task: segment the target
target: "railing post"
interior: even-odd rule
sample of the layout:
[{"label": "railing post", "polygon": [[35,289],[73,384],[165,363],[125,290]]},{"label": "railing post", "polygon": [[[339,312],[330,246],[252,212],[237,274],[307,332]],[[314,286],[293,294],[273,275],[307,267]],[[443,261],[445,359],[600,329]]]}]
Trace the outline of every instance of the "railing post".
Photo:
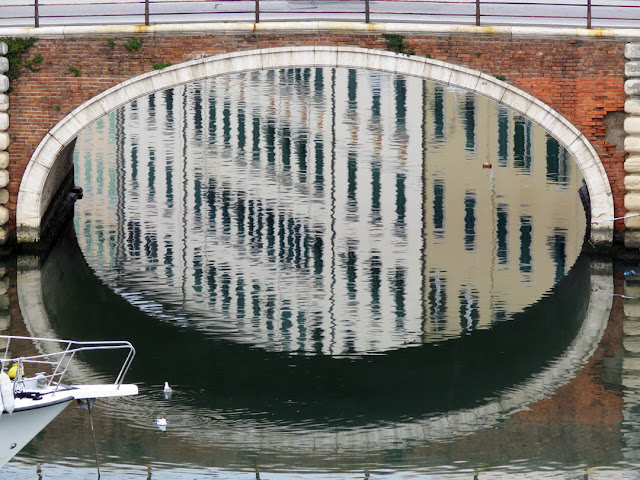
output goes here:
[{"label": "railing post", "polygon": [[592,11],[591,4],[591,0],[587,0],[587,29],[591,29]]},{"label": "railing post", "polygon": [[476,26],[480,26],[480,0],[476,0]]},{"label": "railing post", "polygon": [[38,0],[35,0],[34,3],[35,10],[34,13],[34,24],[35,28],[38,28],[39,26],[39,9]]},{"label": "railing post", "polygon": [[145,0],[145,24],[147,27],[150,23],[149,18],[149,0]]},{"label": "railing post", "polygon": [[365,0],[365,23],[370,23],[370,4],[369,0]]},{"label": "railing post", "polygon": [[260,13],[259,4],[259,0],[255,0],[255,23],[260,23]]}]

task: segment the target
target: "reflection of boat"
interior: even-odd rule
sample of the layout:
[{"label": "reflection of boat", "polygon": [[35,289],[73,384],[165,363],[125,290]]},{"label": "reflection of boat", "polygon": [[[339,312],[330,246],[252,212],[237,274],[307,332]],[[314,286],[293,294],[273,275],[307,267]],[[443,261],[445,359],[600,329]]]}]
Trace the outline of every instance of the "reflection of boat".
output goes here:
[{"label": "reflection of boat", "polygon": [[[16,376],[11,382],[11,388],[2,392],[4,412],[0,418],[0,468],[5,464],[74,400],[87,404],[90,410],[94,399],[101,398],[134,395],[138,393],[138,386],[131,384],[122,384],[123,380],[135,354],[135,350],[129,342],[123,341],[77,342],[64,340],[0,335],[0,345],[4,343],[3,367],[9,367],[17,363]],[[120,350],[124,352],[125,357],[114,383],[106,384],[73,384],[63,383],[65,376],[69,378],[70,366],[85,354],[106,350]],[[15,353],[20,352],[21,356],[10,357],[9,351]],[[37,351],[48,352],[32,354]]]}]

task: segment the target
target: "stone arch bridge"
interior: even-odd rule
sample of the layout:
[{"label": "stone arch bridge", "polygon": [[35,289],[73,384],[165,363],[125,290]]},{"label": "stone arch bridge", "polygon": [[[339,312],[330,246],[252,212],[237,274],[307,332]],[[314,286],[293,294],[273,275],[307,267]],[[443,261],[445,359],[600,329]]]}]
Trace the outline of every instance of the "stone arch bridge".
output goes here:
[{"label": "stone arch bridge", "polygon": [[[590,239],[595,246],[605,248],[622,239],[628,248],[640,248],[640,202],[640,44],[632,43],[640,37],[640,30],[606,30],[331,23],[177,25],[157,26],[11,28],[2,33],[7,37],[37,37],[25,56],[31,68],[22,68],[14,81],[0,75],[0,112],[0,242],[28,247],[46,246],[64,220],[73,184],[73,149],[76,136],[93,121],[135,98],[183,83],[232,72],[274,68],[327,66],[365,68],[416,76],[467,89],[503,103],[542,126],[566,147],[580,167],[589,192],[592,225]],[[414,55],[389,52],[384,33],[399,33]],[[122,47],[128,40],[140,40],[137,50]],[[0,56],[0,71],[6,71],[9,63]],[[7,54],[6,45],[0,44],[0,52]]]}]

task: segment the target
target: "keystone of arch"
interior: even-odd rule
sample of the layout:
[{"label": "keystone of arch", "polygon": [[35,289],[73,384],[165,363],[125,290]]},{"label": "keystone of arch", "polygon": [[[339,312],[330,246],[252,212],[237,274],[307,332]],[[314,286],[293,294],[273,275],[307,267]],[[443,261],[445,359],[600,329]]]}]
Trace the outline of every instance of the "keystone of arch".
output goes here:
[{"label": "keystone of arch", "polygon": [[77,136],[86,127],[104,115],[142,96],[182,84],[230,73],[280,68],[327,67],[361,68],[419,77],[471,91],[505,105],[538,124],[557,139],[573,157],[580,168],[589,192],[593,224],[591,228],[591,242],[598,247],[610,247],[613,237],[612,219],[614,210],[612,193],[606,172],[598,155],[586,137],[571,123],[552,108],[524,91],[486,74],[463,67],[428,58],[398,54],[386,51],[344,46],[303,46],[262,49],[230,53],[200,58],[134,77],[105,91],[82,104],[61,120],[41,141],[30,160],[23,175],[18,196],[16,215],[17,242],[36,243],[40,240],[41,221],[57,187],[49,177],[58,156]]}]

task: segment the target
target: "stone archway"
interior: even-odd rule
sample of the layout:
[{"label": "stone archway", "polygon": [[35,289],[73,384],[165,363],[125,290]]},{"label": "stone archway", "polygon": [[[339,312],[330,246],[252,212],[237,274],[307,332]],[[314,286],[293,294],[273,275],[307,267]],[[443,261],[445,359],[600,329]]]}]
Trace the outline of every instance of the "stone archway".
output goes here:
[{"label": "stone archway", "polygon": [[597,246],[610,246],[613,238],[613,226],[607,220],[613,217],[614,208],[612,192],[605,169],[597,153],[586,137],[566,119],[549,106],[523,91],[493,77],[471,69],[431,59],[357,47],[325,46],[303,46],[253,50],[205,57],[132,78],[107,90],[79,106],[54,127],[39,144],[26,167],[19,190],[16,214],[16,230],[18,243],[36,243],[40,241],[42,220],[66,171],[55,167],[59,156],[69,158],[69,148],[82,130],[100,117],[137,98],[181,84],[229,73],[258,70],[298,67],[332,67],[361,68],[419,77],[462,88],[492,99],[509,107],[541,126],[558,140],[573,157],[580,168],[590,194],[592,224],[590,241]]}]

